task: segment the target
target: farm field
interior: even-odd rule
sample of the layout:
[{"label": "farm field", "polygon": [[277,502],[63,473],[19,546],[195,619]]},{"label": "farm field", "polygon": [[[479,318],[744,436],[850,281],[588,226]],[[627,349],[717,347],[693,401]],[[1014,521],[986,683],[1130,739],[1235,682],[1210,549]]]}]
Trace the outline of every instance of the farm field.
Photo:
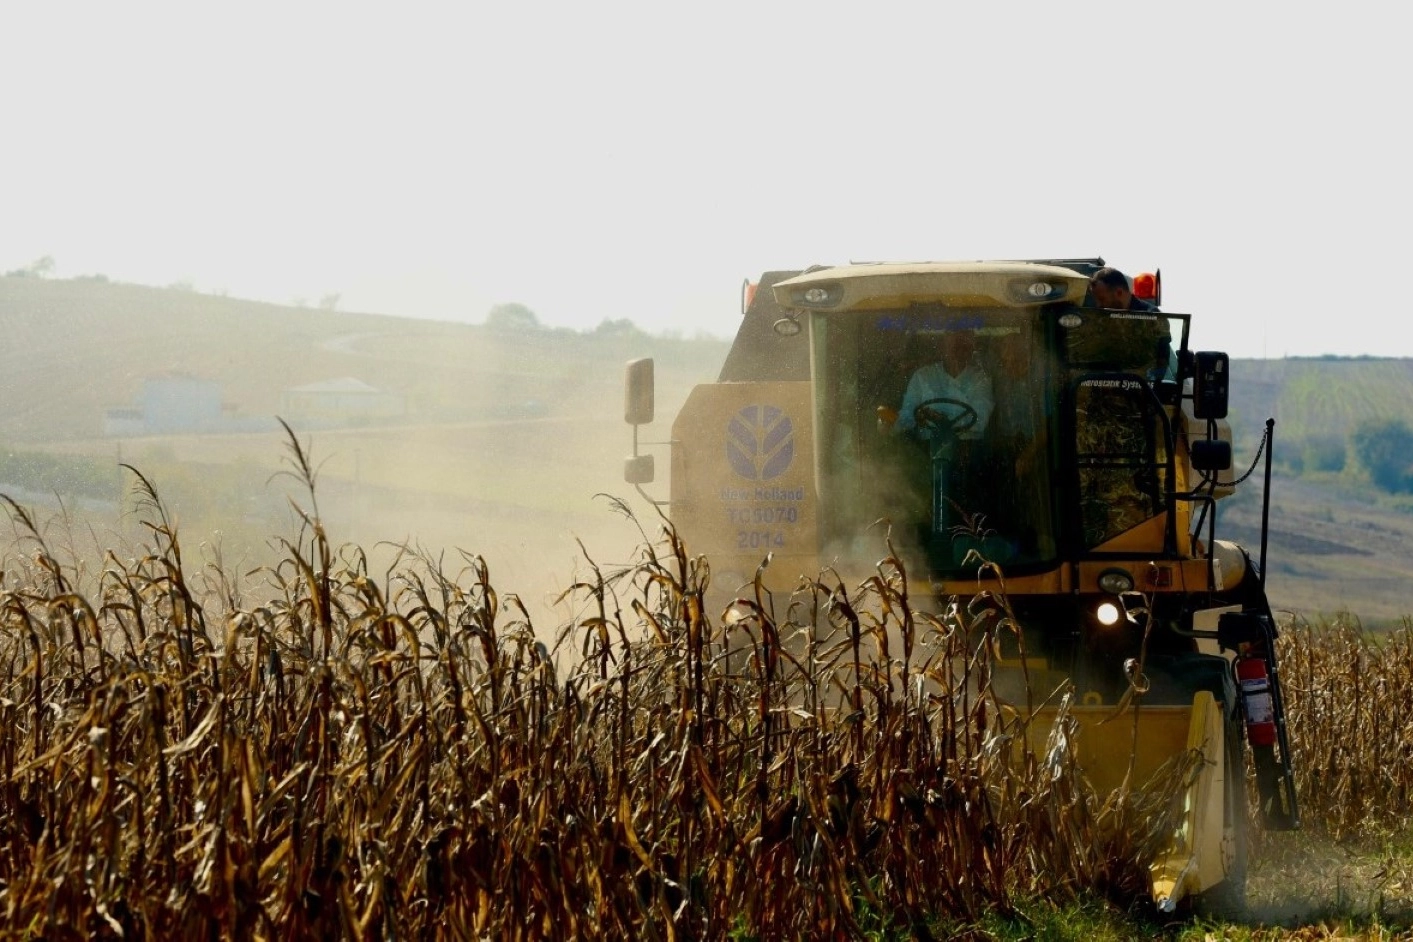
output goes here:
[{"label": "farm field", "polygon": [[[117,465],[127,461],[154,478],[193,539],[219,535],[233,558],[262,554],[266,538],[289,519],[280,472],[284,453],[276,415],[289,420],[320,462],[321,510],[335,538],[370,546],[413,537],[429,548],[461,548],[485,554],[504,575],[526,585],[543,569],[554,583],[573,571],[580,537],[603,559],[625,559],[637,534],[604,510],[595,493],[623,495],[641,512],[649,506],[621,481],[630,432],[622,422],[622,364],[632,357],[653,356],[658,364],[658,421],[644,429],[646,441],[666,441],[671,419],[693,385],[714,378],[726,354],[725,340],[657,338],[631,332],[509,331],[385,316],[284,307],[143,286],[0,278],[0,313],[10,342],[0,349],[7,408],[0,413],[0,443],[16,452],[85,458],[84,479],[102,478],[101,494],[63,493],[63,474],[24,486],[0,476],[0,485],[49,512],[87,500],[118,510],[130,481]],[[1273,604],[1304,615],[1356,613],[1372,625],[1393,625],[1413,608],[1407,588],[1413,578],[1413,507],[1376,491],[1351,462],[1344,473],[1294,473],[1290,458],[1316,444],[1339,443],[1362,420],[1403,416],[1413,396],[1413,364],[1395,359],[1236,361],[1231,389],[1237,473],[1255,460],[1265,417],[1276,418],[1276,464],[1268,574]],[[141,402],[146,382],[177,374],[219,386],[226,430],[105,435],[105,414]],[[306,416],[291,410],[290,390],[343,378],[361,381],[403,402],[405,413],[376,420]],[[1223,502],[1218,517],[1231,536],[1258,550],[1261,468],[1235,497]],[[649,492],[666,495],[667,448],[656,445],[660,481]],[[727,334],[736,323],[729,311],[713,329]],[[101,525],[127,538],[133,535],[115,520]]]},{"label": "farm field", "polygon": [[[670,537],[640,547],[635,568],[591,574],[568,589],[575,602],[547,645],[479,559],[407,557],[383,572],[369,571],[356,547],[333,548],[317,526],[285,537],[286,558],[264,576],[274,591],[247,603],[241,574],[195,565],[151,490],[139,509],[149,535],[135,558],[112,558],[96,582],[47,544],[12,505],[27,553],[6,558],[0,604],[0,832],[0,934],[76,937],[207,935],[248,938],[420,936],[433,928],[462,937],[577,938],[1024,937],[1041,921],[1052,938],[1386,938],[1413,932],[1413,855],[1410,727],[1394,718],[1413,695],[1413,637],[1406,628],[1376,637],[1349,623],[1288,624],[1281,647],[1305,833],[1257,837],[1248,917],[1239,923],[1144,915],[1142,872],[1169,827],[1172,775],[1111,796],[1094,793],[1063,750],[1029,756],[996,746],[1012,721],[989,713],[985,675],[959,669],[991,650],[983,623],[912,613],[891,576],[853,593],[853,606],[881,629],[838,639],[851,654],[835,661],[766,656],[796,626],[759,611],[720,625],[703,613],[701,573]],[[923,669],[942,689],[922,698],[909,677]],[[830,707],[835,688],[853,705],[848,714]],[[312,469],[296,450],[296,470],[307,487]]]},{"label": "farm field", "polygon": [[[1289,628],[1283,641],[1306,831],[1256,837],[1247,921],[1158,920],[1133,908],[1132,878],[1148,832],[1134,824],[1162,797],[1135,792],[1119,816],[1079,816],[1080,839],[1018,842],[1001,854],[946,808],[878,795],[945,793],[949,779],[973,805],[994,787],[1046,796],[1030,810],[998,805],[999,820],[1026,834],[1065,797],[981,749],[965,715],[905,697],[906,669],[885,657],[869,669],[894,679],[898,699],[877,701],[846,729],[822,711],[784,709],[803,690],[859,680],[764,676],[725,656],[726,628],[692,602],[700,575],[664,543],[652,507],[623,483],[622,362],[649,355],[658,361],[658,419],[643,440],[660,443],[689,388],[716,375],[726,344],[628,334],[499,333],[478,327],[263,305],[142,287],[0,281],[0,310],[17,341],[0,351],[9,407],[0,424],[14,475],[0,489],[17,500],[1,553],[0,706],[9,737],[0,743],[5,936],[41,919],[54,936],[217,931],[275,938],[291,930],[353,938],[418,932],[432,917],[476,936],[562,937],[604,937],[795,938],[825,933],[882,938],[922,936],[1101,938],[1411,938],[1413,746],[1397,721],[1413,694],[1407,666],[1413,513],[1351,474],[1305,474],[1278,460],[1268,574],[1271,597]],[[1409,371],[1397,362],[1239,361],[1233,369],[1238,472],[1255,456],[1249,415],[1276,415],[1278,448],[1397,411]],[[224,390],[230,427],[106,435],[105,414],[140,400],[145,382],[192,366]],[[404,398],[406,413],[391,418],[291,419],[295,445],[277,423],[292,388],[352,376]],[[1261,492],[1254,483],[1220,508],[1220,527],[1256,552]],[[501,895],[484,859],[532,875],[521,894]],[[952,843],[920,842],[906,822],[950,834]],[[160,515],[136,476],[136,467],[160,494]],[[972,883],[935,877],[963,870],[983,875]],[[106,871],[82,866],[98,846]],[[42,369],[41,353],[72,368]],[[1325,395],[1341,382],[1358,395]]]}]

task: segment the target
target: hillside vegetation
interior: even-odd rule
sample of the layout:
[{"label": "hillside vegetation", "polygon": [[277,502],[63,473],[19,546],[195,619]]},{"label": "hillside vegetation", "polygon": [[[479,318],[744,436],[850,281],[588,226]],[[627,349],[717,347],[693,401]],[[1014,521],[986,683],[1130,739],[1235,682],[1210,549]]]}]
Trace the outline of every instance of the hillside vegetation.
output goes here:
[{"label": "hillside vegetation", "polygon": [[612,330],[587,333],[544,328],[514,331],[400,317],[290,307],[205,295],[191,291],[89,281],[0,278],[0,320],[6,333],[0,363],[4,371],[7,407],[0,415],[0,441],[52,441],[101,436],[106,410],[132,406],[140,397],[146,380],[177,375],[218,382],[229,417],[270,420],[284,406],[283,396],[296,387],[348,377],[404,398],[409,422],[446,421],[501,417],[527,402],[582,407],[586,390],[597,400],[608,389],[620,400],[624,357],[652,355],[665,370],[668,389],[678,368],[693,382],[714,373],[727,347],[722,341],[657,339],[619,324]]},{"label": "hillside vegetation", "polygon": [[1413,359],[1360,358],[1298,358],[1240,361],[1233,368],[1233,407],[1235,417],[1254,428],[1268,416],[1276,417],[1283,439],[1302,442],[1314,438],[1333,436],[1344,439],[1360,422],[1388,418],[1413,419]]},{"label": "hillside vegetation", "polygon": [[[1393,622],[1413,611],[1409,588],[1413,570],[1406,549],[1413,544],[1413,501],[1374,485],[1353,443],[1361,429],[1377,422],[1413,422],[1413,361],[1404,359],[1328,358],[1235,361],[1232,365],[1232,414],[1238,475],[1255,459],[1267,418],[1274,418],[1274,466],[1268,570],[1269,593],[1275,605],[1310,613],[1352,612],[1374,623]],[[1259,470],[1244,489],[1224,506],[1219,518],[1227,533],[1255,551],[1259,545],[1260,493]]]}]

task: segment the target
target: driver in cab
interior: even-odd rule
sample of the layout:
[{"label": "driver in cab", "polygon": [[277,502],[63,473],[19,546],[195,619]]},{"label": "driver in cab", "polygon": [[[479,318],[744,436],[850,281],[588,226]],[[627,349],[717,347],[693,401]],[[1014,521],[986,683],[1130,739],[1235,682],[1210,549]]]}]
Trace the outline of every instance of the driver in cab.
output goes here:
[{"label": "driver in cab", "polygon": [[922,366],[914,373],[906,388],[894,431],[909,434],[936,446],[953,437],[963,441],[979,439],[985,431],[994,408],[993,384],[990,377],[975,360],[976,334],[970,329],[951,329],[942,333],[939,343],[940,361]]}]

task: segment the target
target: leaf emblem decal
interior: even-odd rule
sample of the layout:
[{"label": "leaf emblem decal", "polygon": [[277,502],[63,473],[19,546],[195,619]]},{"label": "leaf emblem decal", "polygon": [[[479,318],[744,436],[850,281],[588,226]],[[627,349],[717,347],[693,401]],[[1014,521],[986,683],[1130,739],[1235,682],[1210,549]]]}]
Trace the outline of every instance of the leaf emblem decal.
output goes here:
[{"label": "leaf emblem decal", "polygon": [[780,408],[768,405],[751,405],[743,409],[731,419],[727,431],[727,457],[736,474],[752,480],[768,480],[778,477],[786,471],[793,460],[794,448],[793,424]]}]

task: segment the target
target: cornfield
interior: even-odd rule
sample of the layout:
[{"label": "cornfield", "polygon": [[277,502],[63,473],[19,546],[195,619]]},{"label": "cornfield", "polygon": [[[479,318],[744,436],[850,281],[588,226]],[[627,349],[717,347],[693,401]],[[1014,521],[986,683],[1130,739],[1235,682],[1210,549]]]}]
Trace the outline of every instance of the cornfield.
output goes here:
[{"label": "cornfield", "polygon": [[[1043,749],[1029,749],[1023,721],[990,684],[997,639],[1014,627],[1004,596],[981,594],[966,607],[931,613],[911,600],[903,564],[891,554],[857,587],[827,573],[774,601],[757,584],[723,614],[706,609],[711,570],[666,527],[626,566],[595,566],[564,593],[578,614],[555,628],[549,649],[516,596],[498,593],[483,559],[464,553],[450,562],[408,549],[380,573],[357,546],[335,547],[320,525],[309,463],[295,446],[295,465],[310,494],[304,526],[262,578],[269,594],[246,604],[234,574],[190,564],[153,485],[138,475],[149,539],[129,559],[111,551],[91,578],[55,556],[26,510],[8,502],[27,552],[7,559],[0,594],[0,929],[6,937],[441,938],[849,938],[882,926],[912,932],[1013,907],[1019,898],[1097,893],[1128,902],[1145,893],[1147,865],[1169,834],[1185,771],[1155,777],[1156,785],[1098,795],[1075,769],[1065,690],[1043,693],[1062,708]],[[1329,633],[1305,627],[1283,639],[1292,726],[1308,820],[1341,829],[1369,813],[1408,814],[1413,738],[1395,711],[1413,692],[1407,628],[1377,647],[1348,626]],[[1355,656],[1370,676],[1351,715],[1337,709],[1330,687]]]},{"label": "cornfield", "polygon": [[1339,839],[1368,831],[1399,830],[1413,820],[1413,726],[1406,711],[1413,702],[1413,621],[1405,617],[1399,628],[1389,632],[1371,633],[1364,630],[1354,616],[1346,615],[1313,625],[1299,618],[1287,629],[1281,643],[1281,671],[1287,699],[1287,721],[1291,731],[1293,760],[1303,813],[1310,825]]}]

